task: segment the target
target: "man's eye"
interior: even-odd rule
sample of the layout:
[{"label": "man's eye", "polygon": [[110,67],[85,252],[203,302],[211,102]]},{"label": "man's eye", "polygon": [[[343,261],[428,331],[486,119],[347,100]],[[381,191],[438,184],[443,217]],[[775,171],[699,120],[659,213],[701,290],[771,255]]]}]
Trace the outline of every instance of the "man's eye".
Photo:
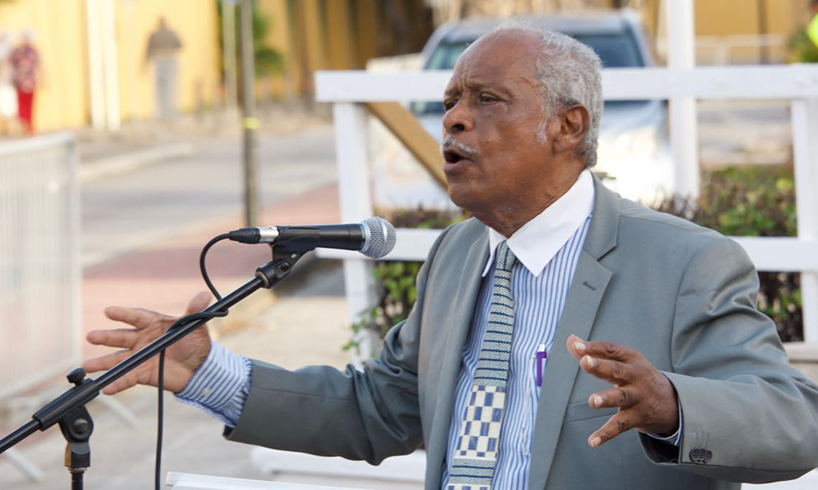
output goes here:
[{"label": "man's eye", "polygon": [[480,96],[480,101],[483,103],[489,103],[496,102],[498,99],[490,95],[485,94]]},{"label": "man's eye", "polygon": [[444,108],[447,111],[454,107],[457,101],[455,100],[447,100],[443,102]]}]

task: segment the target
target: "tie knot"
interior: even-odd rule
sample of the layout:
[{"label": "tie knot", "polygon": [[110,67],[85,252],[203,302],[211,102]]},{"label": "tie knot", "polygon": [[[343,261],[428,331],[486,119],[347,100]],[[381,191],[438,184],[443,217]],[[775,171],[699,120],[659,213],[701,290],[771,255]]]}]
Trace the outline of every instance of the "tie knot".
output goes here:
[{"label": "tie knot", "polygon": [[516,257],[507,245],[507,241],[504,241],[499,244],[496,255],[495,262],[495,269],[499,271],[510,271],[516,261]]}]

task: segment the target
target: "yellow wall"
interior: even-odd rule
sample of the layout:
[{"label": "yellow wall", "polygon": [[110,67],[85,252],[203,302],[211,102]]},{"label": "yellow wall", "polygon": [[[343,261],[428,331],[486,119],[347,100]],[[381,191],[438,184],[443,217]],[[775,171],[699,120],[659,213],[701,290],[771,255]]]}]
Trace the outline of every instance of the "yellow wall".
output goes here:
[{"label": "yellow wall", "polygon": [[[214,104],[220,83],[218,33],[218,23],[215,0],[146,0],[130,1],[112,0],[115,8],[116,22],[118,82],[121,116],[122,120],[151,117],[154,113],[153,72],[150,65],[144,66],[145,47],[150,33],[156,28],[159,17],[164,16],[169,26],[177,32],[184,45],[179,57],[178,90],[177,99],[180,111],[195,110],[197,98],[197,83],[201,84],[201,96],[205,104]],[[85,0],[17,0],[8,4],[0,4],[0,31],[17,35],[30,27],[35,34],[35,43],[40,51],[44,76],[35,99],[35,124],[40,131],[87,125],[90,119],[90,93]]]},{"label": "yellow wall", "polygon": [[40,53],[43,77],[35,97],[34,125],[40,130],[50,130],[71,126],[81,126],[88,120],[89,104],[87,90],[87,58],[84,39],[85,25],[84,0],[18,0],[12,3],[0,5],[0,30],[17,38],[21,31],[31,28],[35,36],[34,42]]},{"label": "yellow wall", "polygon": [[220,83],[219,62],[220,50],[218,38],[219,25],[215,1],[203,0],[140,0],[116,3],[120,104],[123,120],[148,118],[154,114],[154,97],[153,68],[151,64],[145,64],[145,51],[150,34],[157,28],[159,17],[165,17],[168,27],[177,33],[183,45],[178,57],[177,95],[178,109],[183,112],[196,109],[198,89],[205,104],[216,103]]},{"label": "yellow wall", "polygon": [[[706,35],[721,36],[739,34],[757,34],[759,30],[759,17],[758,2],[754,0],[695,0],[695,12],[696,34],[701,36]],[[767,33],[772,34],[791,34],[794,28],[793,22],[796,5],[806,3],[798,0],[764,0],[764,7],[767,17]]]}]

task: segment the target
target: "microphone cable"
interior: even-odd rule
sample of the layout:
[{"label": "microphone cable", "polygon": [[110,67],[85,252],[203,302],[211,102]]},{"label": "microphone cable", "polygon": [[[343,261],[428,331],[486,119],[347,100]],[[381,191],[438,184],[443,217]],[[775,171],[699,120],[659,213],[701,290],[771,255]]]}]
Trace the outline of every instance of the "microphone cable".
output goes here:
[{"label": "microphone cable", "polygon": [[[165,349],[159,352],[157,388],[158,388],[156,453],[154,479],[154,490],[161,490],[161,468],[163,437],[164,385]],[[210,240],[203,248],[200,254],[199,261],[201,274],[208,288],[217,301],[223,299],[210,279],[206,267],[206,256],[211,247],[220,241],[229,238],[228,234],[222,234]],[[168,329],[169,331],[194,321],[224,317],[228,314],[228,310],[212,312],[199,312],[184,316],[176,320]]]}]

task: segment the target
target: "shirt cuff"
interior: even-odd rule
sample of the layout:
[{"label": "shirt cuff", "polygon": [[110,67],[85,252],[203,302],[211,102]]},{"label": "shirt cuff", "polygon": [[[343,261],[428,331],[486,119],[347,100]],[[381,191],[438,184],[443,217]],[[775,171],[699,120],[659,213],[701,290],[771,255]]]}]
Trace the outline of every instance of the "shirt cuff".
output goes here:
[{"label": "shirt cuff", "polygon": [[679,426],[677,430],[673,435],[666,437],[659,436],[654,434],[646,433],[646,435],[654,439],[671,444],[678,447],[680,444],[681,437],[683,430],[683,416],[681,406],[681,404],[677,402],[679,409]]},{"label": "shirt cuff", "polygon": [[204,363],[198,368],[185,388],[176,394],[176,398],[181,402],[198,407],[230,427],[235,427],[239,419],[249,392],[251,373],[251,365],[250,360],[229,351],[217,342],[213,341],[208,355]]}]

